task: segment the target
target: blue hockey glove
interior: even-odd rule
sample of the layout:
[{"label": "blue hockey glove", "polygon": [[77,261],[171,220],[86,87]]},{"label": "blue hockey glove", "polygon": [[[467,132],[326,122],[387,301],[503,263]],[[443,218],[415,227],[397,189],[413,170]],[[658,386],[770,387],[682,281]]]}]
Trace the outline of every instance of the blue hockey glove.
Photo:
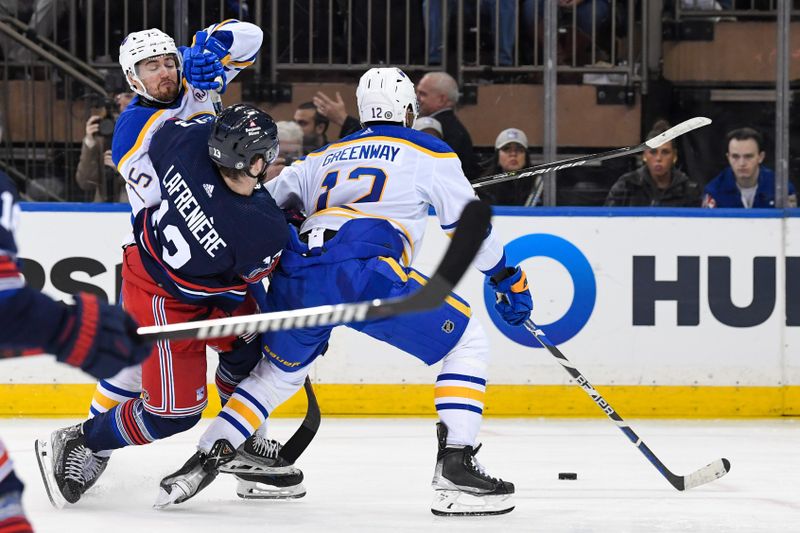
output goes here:
[{"label": "blue hockey glove", "polygon": [[83,293],[76,295],[76,305],[69,307],[67,319],[61,334],[57,336],[53,345],[44,347],[47,351],[56,355],[57,360],[80,368],[98,379],[103,379],[115,376],[123,368],[141,363],[150,355],[152,346],[139,338],[137,332],[137,324],[121,307],[109,305],[101,302],[93,295]]},{"label": "blue hockey glove", "polygon": [[183,74],[189,84],[196,88],[203,90],[214,90],[221,94],[225,92],[227,84],[223,63],[230,55],[228,49],[218,40],[213,37],[209,37],[205,31],[198,31],[195,36],[195,44],[190,48],[184,49],[182,54],[183,62]]},{"label": "blue hockey glove", "polygon": [[495,308],[507,324],[514,326],[518,326],[528,319],[532,310],[532,301],[525,273],[518,267],[507,267],[490,278],[489,284],[496,294],[496,301]]}]

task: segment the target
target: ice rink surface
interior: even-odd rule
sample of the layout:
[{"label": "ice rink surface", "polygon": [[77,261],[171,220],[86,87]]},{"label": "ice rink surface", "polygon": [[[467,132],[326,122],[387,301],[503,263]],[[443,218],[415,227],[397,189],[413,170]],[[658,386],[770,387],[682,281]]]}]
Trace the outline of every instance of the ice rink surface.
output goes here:
[{"label": "ice rink surface", "polygon": [[[222,475],[194,499],[165,511],[152,510],[160,478],[182,466],[206,422],[189,432],[149,446],[118,451],[96,486],[77,505],[61,511],[52,509],[42,486],[33,451],[33,439],[71,420],[0,419],[0,432],[27,487],[24,500],[31,521],[39,532],[121,533],[128,532],[238,532],[441,531],[626,532],[763,532],[800,532],[800,420],[688,421],[633,420],[632,427],[675,474],[686,474],[722,456],[732,460],[731,473],[719,480],[686,492],[675,491],[608,420],[488,419],[480,432],[484,446],[478,457],[490,473],[517,484],[516,509],[507,515],[475,518],[440,518],[430,514],[431,482],[436,450],[434,420],[410,418],[326,418],[314,442],[297,464],[305,471],[308,496],[289,502],[240,500],[235,494],[233,477]],[[284,441],[298,425],[298,419],[272,420],[271,433]],[[577,472],[578,481],[558,481],[558,472]]]}]

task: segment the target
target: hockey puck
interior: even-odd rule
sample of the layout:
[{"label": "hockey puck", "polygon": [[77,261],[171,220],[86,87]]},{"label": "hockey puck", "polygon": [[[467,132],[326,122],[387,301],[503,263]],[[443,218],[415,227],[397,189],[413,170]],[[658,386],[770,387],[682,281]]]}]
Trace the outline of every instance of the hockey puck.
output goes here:
[{"label": "hockey puck", "polygon": [[572,472],[562,472],[558,474],[558,479],[561,480],[577,480],[577,474]]}]

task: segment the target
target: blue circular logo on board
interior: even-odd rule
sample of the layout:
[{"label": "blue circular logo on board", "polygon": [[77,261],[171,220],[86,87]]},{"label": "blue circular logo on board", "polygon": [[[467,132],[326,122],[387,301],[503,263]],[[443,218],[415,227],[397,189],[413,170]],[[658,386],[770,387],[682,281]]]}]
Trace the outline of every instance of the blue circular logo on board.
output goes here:
[{"label": "blue circular logo on board", "polygon": [[[596,281],[592,268],[584,254],[570,242],[560,237],[549,234],[532,234],[518,238],[506,245],[505,250],[508,265],[517,265],[527,259],[535,257],[547,257],[560,263],[568,272],[572,280],[574,289],[573,300],[568,310],[561,318],[550,324],[537,324],[554,344],[558,345],[574,337],[585,325],[591,316],[596,299]],[[542,347],[524,326],[514,327],[507,325],[494,308],[496,296],[487,281],[484,285],[484,299],[489,315],[496,327],[510,339],[522,345],[537,348]],[[529,275],[528,280],[532,293],[534,305],[533,317],[536,317],[536,278]]]}]

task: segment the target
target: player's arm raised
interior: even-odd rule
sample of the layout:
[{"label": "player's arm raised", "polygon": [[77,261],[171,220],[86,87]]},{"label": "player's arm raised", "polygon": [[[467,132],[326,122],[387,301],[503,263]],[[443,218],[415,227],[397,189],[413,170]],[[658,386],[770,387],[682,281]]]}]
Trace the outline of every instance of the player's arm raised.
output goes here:
[{"label": "player's arm raised", "polygon": [[[506,322],[515,326],[522,325],[529,317],[533,306],[525,272],[518,267],[507,265],[503,245],[496,237],[490,227],[479,252],[474,261],[474,265],[488,277],[488,282],[497,295],[496,309]],[[442,229],[449,234],[455,229],[464,206],[475,199],[475,193],[463,172],[458,157],[452,158],[437,158],[434,164],[434,169],[423,183],[424,194],[437,213]]]},{"label": "player's arm raised", "polygon": [[263,32],[257,25],[232,19],[212,25],[196,33],[191,46],[183,51],[183,71],[188,83],[197,88],[224,93],[229,82],[241,71],[255,62],[263,41]]}]

